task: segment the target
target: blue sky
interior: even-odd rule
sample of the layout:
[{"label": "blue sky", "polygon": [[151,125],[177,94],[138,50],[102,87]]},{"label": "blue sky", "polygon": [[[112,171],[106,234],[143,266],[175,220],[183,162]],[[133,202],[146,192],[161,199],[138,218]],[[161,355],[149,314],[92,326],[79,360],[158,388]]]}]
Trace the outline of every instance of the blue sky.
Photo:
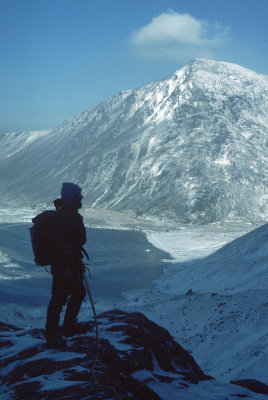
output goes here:
[{"label": "blue sky", "polygon": [[0,132],[47,129],[56,126],[71,116],[79,113],[121,90],[135,88],[169,75],[184,65],[193,57],[203,57],[236,63],[260,73],[268,75],[268,0],[95,0],[0,0]]}]

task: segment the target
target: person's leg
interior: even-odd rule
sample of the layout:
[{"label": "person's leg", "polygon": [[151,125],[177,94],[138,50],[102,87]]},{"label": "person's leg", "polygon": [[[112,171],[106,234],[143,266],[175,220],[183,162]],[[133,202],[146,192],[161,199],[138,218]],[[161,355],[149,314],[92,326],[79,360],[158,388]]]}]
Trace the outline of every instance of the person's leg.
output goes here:
[{"label": "person's leg", "polygon": [[63,307],[66,303],[68,298],[68,291],[64,285],[62,280],[60,274],[55,272],[53,275],[52,292],[52,296],[48,306],[46,323],[45,327],[46,331],[46,340],[49,342],[53,341],[55,337],[59,332],[60,315]]},{"label": "person's leg", "polygon": [[86,291],[83,282],[83,275],[79,275],[75,280],[73,288],[72,287],[71,295],[68,301],[65,314],[63,325],[63,329],[66,336],[71,336],[75,333],[75,329],[77,322],[77,317],[81,307],[82,302],[86,295]]}]

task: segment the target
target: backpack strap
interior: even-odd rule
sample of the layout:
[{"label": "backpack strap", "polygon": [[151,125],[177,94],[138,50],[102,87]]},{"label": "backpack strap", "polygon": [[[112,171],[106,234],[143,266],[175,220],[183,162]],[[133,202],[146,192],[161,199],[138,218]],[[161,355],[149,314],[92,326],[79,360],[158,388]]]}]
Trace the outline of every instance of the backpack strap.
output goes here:
[{"label": "backpack strap", "polygon": [[84,254],[87,259],[88,261],[89,259],[89,257],[87,252],[82,245],[81,250],[83,254]]}]

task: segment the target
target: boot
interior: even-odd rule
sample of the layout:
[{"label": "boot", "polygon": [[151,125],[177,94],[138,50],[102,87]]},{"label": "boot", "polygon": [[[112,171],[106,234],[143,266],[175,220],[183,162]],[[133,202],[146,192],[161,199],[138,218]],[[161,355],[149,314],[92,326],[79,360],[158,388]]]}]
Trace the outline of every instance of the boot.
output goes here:
[{"label": "boot", "polygon": [[66,347],[66,341],[59,332],[55,333],[46,332],[45,335],[46,340],[47,344],[47,347],[51,348],[62,349]]},{"label": "boot", "polygon": [[87,322],[76,322],[75,324],[71,325],[64,324],[63,327],[63,331],[65,336],[68,337],[72,337],[76,334],[81,335],[79,334],[84,334],[92,330],[93,325]]}]

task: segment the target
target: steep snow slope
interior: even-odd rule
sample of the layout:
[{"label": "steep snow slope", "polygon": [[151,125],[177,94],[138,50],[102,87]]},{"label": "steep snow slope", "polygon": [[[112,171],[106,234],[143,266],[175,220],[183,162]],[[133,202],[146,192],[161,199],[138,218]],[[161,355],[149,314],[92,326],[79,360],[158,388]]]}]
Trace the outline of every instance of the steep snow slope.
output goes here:
[{"label": "steep snow slope", "polygon": [[[148,291],[141,297],[135,296],[131,306],[143,312],[150,318],[162,325],[191,353],[207,374],[213,373],[217,378],[225,381],[231,379],[245,379],[250,377],[267,382],[267,369],[268,333],[267,329],[268,311],[267,293],[268,287],[268,223],[224,246],[213,254],[203,259],[197,259],[191,262],[175,263],[173,267],[167,269],[155,290]],[[158,245],[162,242],[162,246],[167,251],[170,241],[170,236],[166,242],[162,233],[158,241]],[[180,235],[174,233],[174,240],[177,236],[177,245],[180,249]],[[154,232],[154,240],[158,236]]]},{"label": "steep snow slope", "polygon": [[233,64],[202,59],[196,59],[166,79],[145,86],[139,89],[119,93],[80,115],[70,119],[55,129],[38,133],[34,132],[16,133],[3,135],[0,142],[0,156],[1,189],[4,194],[2,202],[28,203],[52,200],[58,192],[62,181],[74,180],[84,187],[86,205],[94,207],[103,207],[118,210],[131,210],[139,214],[153,214],[170,217],[175,217],[184,222],[194,221],[201,222],[268,215],[267,194],[268,177],[267,173],[268,117],[268,78]]}]

